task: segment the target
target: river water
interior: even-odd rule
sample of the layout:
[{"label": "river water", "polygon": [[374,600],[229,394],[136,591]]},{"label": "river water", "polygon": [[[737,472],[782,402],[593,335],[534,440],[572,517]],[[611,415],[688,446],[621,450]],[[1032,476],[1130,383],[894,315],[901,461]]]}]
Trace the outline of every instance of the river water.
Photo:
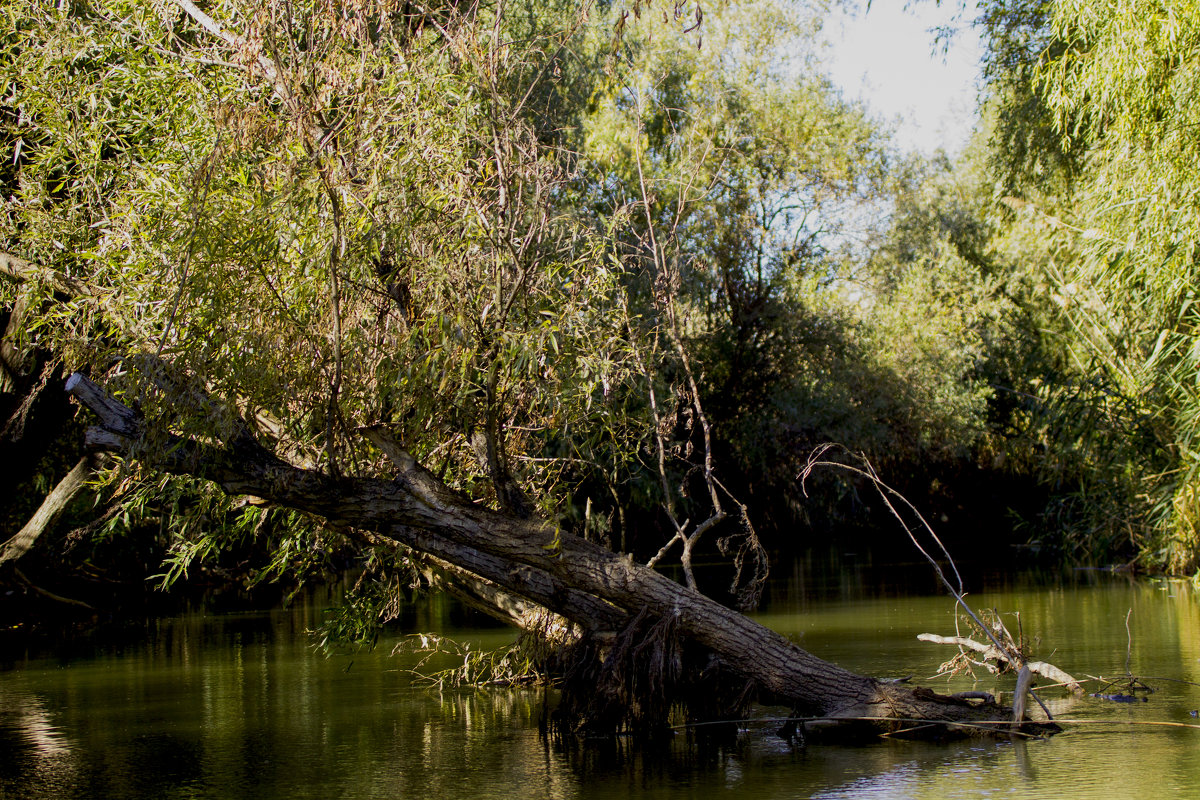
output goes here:
[{"label": "river water", "polygon": [[[793,747],[776,736],[777,722],[751,719],[733,736],[715,741],[683,732],[651,752],[619,742],[591,742],[563,750],[539,735],[539,722],[550,699],[539,690],[435,690],[412,685],[412,656],[390,654],[407,633],[398,631],[371,652],[322,657],[306,633],[323,611],[316,600],[263,614],[194,614],[148,622],[85,644],[65,643],[51,652],[5,653],[0,674],[0,798],[420,798],[799,798],[1200,798],[1200,730],[1190,713],[1200,707],[1200,596],[1185,582],[1135,581],[1099,572],[1049,576],[993,575],[978,579],[979,591],[969,597],[976,607],[1019,613],[1022,627],[1037,642],[1035,655],[1079,676],[1124,676],[1127,668],[1156,690],[1144,702],[1124,703],[1043,693],[1056,717],[1107,722],[1075,726],[1047,740],[925,743],[886,738],[867,745]],[[859,672],[887,676],[909,675],[938,690],[1011,689],[1012,678],[930,678],[954,648],[917,642],[919,632],[954,633],[954,607],[933,581],[865,565],[842,566],[819,580],[804,566],[775,583],[760,621],[795,638],[811,652]],[[460,628],[449,632],[480,649],[511,641],[506,630]],[[444,614],[429,614],[418,625],[447,628]],[[1175,722],[1177,727],[1128,723]]]}]

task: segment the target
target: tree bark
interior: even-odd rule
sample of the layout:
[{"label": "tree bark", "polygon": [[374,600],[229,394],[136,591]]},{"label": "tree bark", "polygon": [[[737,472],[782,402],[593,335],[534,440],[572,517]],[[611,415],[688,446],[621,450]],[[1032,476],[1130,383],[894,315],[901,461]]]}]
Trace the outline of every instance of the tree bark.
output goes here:
[{"label": "tree bark", "polygon": [[0,565],[20,559],[33,545],[42,534],[55,523],[70,503],[96,472],[96,456],[86,455],[68,473],[47,496],[33,516],[14,537],[0,545]]},{"label": "tree bark", "polygon": [[220,445],[153,431],[153,424],[112,398],[90,380],[76,373],[69,379],[66,389],[99,416],[102,425],[88,430],[89,446],[136,457],[152,468],[209,479],[230,493],[252,495],[324,518],[341,529],[351,529],[372,540],[399,543],[479,577],[484,584],[547,609],[593,633],[612,631],[642,615],[669,621],[680,637],[714,655],[722,673],[752,683],[764,699],[792,707],[799,714],[838,719],[926,719],[949,723],[1005,720],[1008,710],[943,696],[926,689],[861,676],[817,658],[779,634],[697,592],[631,560],[578,537],[562,533],[544,520],[522,519],[479,506],[443,484],[394,443],[382,442],[399,471],[393,479],[336,477],[288,464],[260,445],[244,427]]}]

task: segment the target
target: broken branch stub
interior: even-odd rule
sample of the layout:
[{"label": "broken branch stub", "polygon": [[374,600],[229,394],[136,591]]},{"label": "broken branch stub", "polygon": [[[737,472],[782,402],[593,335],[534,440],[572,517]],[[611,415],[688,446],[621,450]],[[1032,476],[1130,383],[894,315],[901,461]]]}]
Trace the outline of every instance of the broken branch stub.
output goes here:
[{"label": "broken branch stub", "polygon": [[[918,634],[918,640],[938,644],[948,644],[966,648],[982,655],[985,660],[993,660],[1004,663],[1014,669],[1019,669],[1020,665],[1011,663],[1006,655],[993,645],[981,643],[967,637],[957,636],[944,636],[927,633]],[[1083,694],[1084,690],[1074,677],[1051,663],[1038,661],[1029,661],[1024,664],[1031,673],[1037,674],[1067,687],[1072,693]]]}]

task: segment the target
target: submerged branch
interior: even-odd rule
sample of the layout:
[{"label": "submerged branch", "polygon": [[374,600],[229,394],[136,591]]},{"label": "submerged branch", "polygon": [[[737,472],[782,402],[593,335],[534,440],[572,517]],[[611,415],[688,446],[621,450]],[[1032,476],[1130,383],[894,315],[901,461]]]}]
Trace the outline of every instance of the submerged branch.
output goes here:
[{"label": "submerged branch", "polygon": [[[958,636],[944,636],[927,633],[918,634],[918,640],[939,644],[949,644],[967,648],[983,655],[985,660],[991,659],[1005,662],[1015,668],[1020,666],[1011,662],[1005,652],[992,645],[981,643],[966,637]],[[1036,661],[1023,662],[1032,672],[1067,687],[1072,693],[1079,694],[1085,693],[1077,679],[1054,665],[1046,662]]]},{"label": "submerged branch", "polygon": [[[1000,628],[1011,647],[1006,646],[992,629],[981,620],[979,616],[966,601],[962,578],[951,555],[932,527],[920,512],[906,497],[883,481],[865,456],[860,455],[864,468],[833,461],[823,461],[821,456],[838,445],[826,444],[814,450],[799,477],[802,487],[807,478],[817,466],[833,467],[867,479],[876,490],[888,510],[901,526],[915,547],[930,564],[942,583],[954,598],[956,603],[993,644],[991,648],[973,643],[987,651],[994,651],[996,658],[1004,660],[1018,672],[1017,694],[1014,700],[1013,726],[1019,725],[1025,717],[1024,713],[1026,694],[1033,697],[1048,718],[1052,719],[1049,709],[1030,688],[1032,668],[1018,645],[1004,626]],[[938,561],[928,552],[894,504],[893,498],[905,508],[918,520],[919,527],[936,545],[954,573],[957,586],[950,582]],[[1068,677],[1066,673],[1058,671],[1060,675]]]}]

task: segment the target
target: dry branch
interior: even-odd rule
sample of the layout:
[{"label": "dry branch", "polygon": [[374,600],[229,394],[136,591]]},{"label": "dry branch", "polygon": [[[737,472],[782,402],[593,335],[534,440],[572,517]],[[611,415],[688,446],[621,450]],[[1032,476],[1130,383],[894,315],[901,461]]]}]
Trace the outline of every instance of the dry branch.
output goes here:
[{"label": "dry branch", "polygon": [[[944,636],[927,633],[918,634],[918,640],[939,644],[948,644],[966,648],[981,654],[985,660],[1001,661],[1017,670],[1020,665],[1010,660],[1006,653],[993,645],[981,643],[966,637],[958,636]],[[1084,691],[1076,679],[1051,663],[1029,661],[1024,663],[1031,673],[1037,674],[1065,686],[1074,693],[1083,695]]]},{"label": "dry branch", "polygon": [[54,488],[46,497],[35,513],[15,536],[0,545],[0,564],[18,560],[31,548],[39,537],[57,521],[70,503],[93,476],[97,467],[97,456],[89,455],[83,457]]}]

